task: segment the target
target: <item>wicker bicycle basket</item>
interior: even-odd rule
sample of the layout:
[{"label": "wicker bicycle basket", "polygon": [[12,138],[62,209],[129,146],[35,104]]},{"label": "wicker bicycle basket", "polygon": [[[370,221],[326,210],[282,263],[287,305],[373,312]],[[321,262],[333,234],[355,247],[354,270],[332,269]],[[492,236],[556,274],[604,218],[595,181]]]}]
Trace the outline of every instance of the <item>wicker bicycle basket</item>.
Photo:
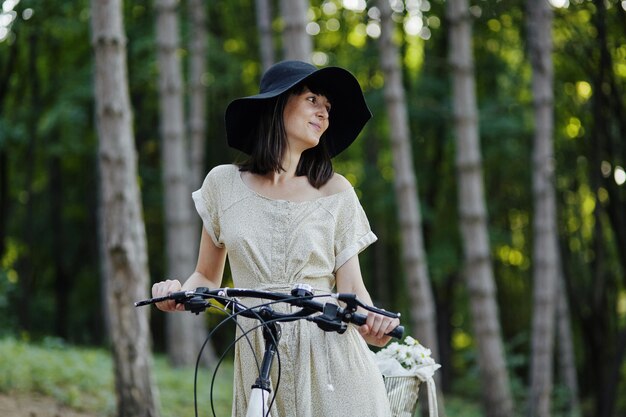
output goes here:
[{"label": "wicker bicycle basket", "polygon": [[393,417],[413,417],[417,408],[420,379],[414,376],[384,376],[384,382]]}]

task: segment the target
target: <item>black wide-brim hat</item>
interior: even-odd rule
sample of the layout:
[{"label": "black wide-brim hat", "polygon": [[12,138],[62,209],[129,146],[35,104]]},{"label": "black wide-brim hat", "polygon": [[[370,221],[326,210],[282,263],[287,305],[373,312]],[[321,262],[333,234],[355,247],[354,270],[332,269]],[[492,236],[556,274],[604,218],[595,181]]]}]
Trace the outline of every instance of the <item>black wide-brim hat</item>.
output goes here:
[{"label": "black wide-brim hat", "polygon": [[301,61],[282,61],[270,67],[264,74],[260,83],[260,92],[256,95],[236,99],[228,105],[225,115],[227,142],[230,146],[247,154],[251,154],[254,147],[254,140],[253,134],[263,107],[273,102],[273,99],[297,85],[309,81],[320,87],[326,93],[331,104],[331,110],[329,114],[329,127],[323,137],[331,158],[347,148],[356,138],[372,115],[366,103],[360,86],[356,78],[348,71],[339,67],[327,67],[319,69],[312,65]]}]

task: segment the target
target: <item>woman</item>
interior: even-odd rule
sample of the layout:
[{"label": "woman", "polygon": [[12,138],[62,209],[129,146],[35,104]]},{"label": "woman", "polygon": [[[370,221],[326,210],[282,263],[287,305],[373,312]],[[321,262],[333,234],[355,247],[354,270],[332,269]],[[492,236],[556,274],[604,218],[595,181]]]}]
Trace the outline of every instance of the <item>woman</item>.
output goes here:
[{"label": "woman", "polygon": [[[204,224],[196,270],[185,282],[182,289],[188,290],[200,287],[219,288],[227,254],[235,287],[289,291],[295,282],[310,284],[316,293],[341,292],[357,294],[362,301],[371,304],[371,299],[364,285],[357,255],[376,240],[352,186],[343,176],[333,172],[331,159],[352,143],[371,116],[357,80],[346,70],[335,67],[317,69],[309,64],[296,61],[284,61],[268,69],[261,81],[259,94],[235,100],[227,108],[225,118],[229,145],[249,155],[248,160],[240,165],[216,166],[207,176],[200,190],[193,193],[193,199]],[[398,325],[398,320],[370,313],[366,324],[358,328],[351,326],[343,335],[323,332],[312,323],[300,321],[283,325],[279,349],[282,371],[279,390],[271,411],[273,417],[316,416],[389,416],[390,412],[382,380],[365,342],[382,347],[390,340],[385,335]],[[236,347],[233,416],[245,415],[248,394],[257,374],[254,355],[246,343]],[[158,297],[181,289],[180,281],[168,280],[153,285],[153,296]],[[263,352],[263,339],[259,330],[252,340],[257,356]],[[163,311],[183,310],[169,300],[157,305]],[[277,381],[275,368],[272,380]]]}]

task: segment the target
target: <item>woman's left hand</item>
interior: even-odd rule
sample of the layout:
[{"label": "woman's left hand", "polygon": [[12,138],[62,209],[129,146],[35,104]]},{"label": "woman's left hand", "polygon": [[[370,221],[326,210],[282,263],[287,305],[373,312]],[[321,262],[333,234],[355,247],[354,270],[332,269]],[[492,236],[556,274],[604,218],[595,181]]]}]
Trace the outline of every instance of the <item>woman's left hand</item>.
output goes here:
[{"label": "woman's left hand", "polygon": [[367,315],[367,320],[365,324],[359,327],[359,332],[368,344],[379,347],[383,347],[391,340],[391,336],[385,335],[397,327],[400,323],[399,318],[393,318],[370,312]]}]

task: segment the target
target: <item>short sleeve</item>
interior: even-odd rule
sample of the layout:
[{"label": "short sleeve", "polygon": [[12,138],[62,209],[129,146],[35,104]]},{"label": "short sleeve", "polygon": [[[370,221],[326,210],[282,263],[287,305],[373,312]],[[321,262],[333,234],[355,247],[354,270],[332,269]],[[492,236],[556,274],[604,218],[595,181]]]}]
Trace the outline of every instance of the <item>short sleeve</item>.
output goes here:
[{"label": "short sleeve", "polygon": [[376,236],[372,231],[370,227],[369,222],[354,190],[348,193],[337,214],[336,225],[336,230],[334,247],[335,253],[335,272],[348,260],[362,251],[377,240]]},{"label": "short sleeve", "polygon": [[200,189],[192,193],[192,197],[197,211],[202,220],[205,229],[211,238],[214,244],[219,247],[225,247],[220,237],[219,204],[219,200],[220,190],[218,186],[217,177],[215,172],[211,171],[206,177]]}]

